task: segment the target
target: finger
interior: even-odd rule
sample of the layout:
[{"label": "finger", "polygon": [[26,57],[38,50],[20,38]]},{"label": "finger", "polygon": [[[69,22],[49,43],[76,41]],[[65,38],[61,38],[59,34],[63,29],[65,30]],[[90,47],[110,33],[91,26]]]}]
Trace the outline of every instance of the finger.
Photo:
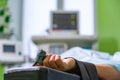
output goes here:
[{"label": "finger", "polygon": [[49,60],[52,55],[51,54],[47,54],[44,60],[43,61],[43,66],[45,66],[49,67]]},{"label": "finger", "polygon": [[62,58],[58,55],[55,55],[55,61],[60,60]]},{"label": "finger", "polygon": [[56,66],[55,59],[56,55],[52,55],[49,60],[49,66],[52,68],[57,69],[57,64]]},{"label": "finger", "polygon": [[56,55],[55,61],[58,66],[61,66],[63,63],[62,58],[61,60],[60,56]]},{"label": "finger", "polygon": [[59,55],[56,55],[55,62],[57,66],[59,69],[59,70],[63,70],[64,68],[64,63]]}]

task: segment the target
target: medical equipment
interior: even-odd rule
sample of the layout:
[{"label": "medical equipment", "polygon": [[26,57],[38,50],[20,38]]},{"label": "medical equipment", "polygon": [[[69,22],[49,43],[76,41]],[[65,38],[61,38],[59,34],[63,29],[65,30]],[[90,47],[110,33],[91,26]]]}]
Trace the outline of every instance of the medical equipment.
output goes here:
[{"label": "medical equipment", "polygon": [[53,53],[60,54],[66,51],[67,49],[68,48],[66,43],[44,43],[46,44],[41,44],[37,47],[40,49],[43,49],[44,50],[48,53]]},{"label": "medical equipment", "polygon": [[32,65],[34,66],[38,64],[38,65],[42,65],[43,61],[43,60],[46,56],[46,52],[44,50],[40,50],[37,55],[36,58],[35,63]]},{"label": "medical equipment", "polygon": [[20,63],[24,61],[24,57],[22,55],[22,47],[20,42],[16,41],[4,40],[0,40],[0,63],[3,64],[11,64]]},{"label": "medical equipment", "polygon": [[51,18],[51,23],[50,30],[50,34],[54,35],[58,34],[65,35],[65,34],[70,35],[68,34],[73,35],[78,35],[79,31],[79,23],[78,25],[79,20],[78,17],[79,19],[78,12],[79,11],[51,11],[51,16],[50,14]]}]

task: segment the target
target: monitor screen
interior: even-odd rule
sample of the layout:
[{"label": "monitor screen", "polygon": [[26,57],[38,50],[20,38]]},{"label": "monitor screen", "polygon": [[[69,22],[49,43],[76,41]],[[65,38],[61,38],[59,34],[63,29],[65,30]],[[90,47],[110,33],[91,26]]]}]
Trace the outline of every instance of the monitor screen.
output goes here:
[{"label": "monitor screen", "polygon": [[10,53],[14,53],[15,51],[15,45],[3,45],[3,52]]},{"label": "monitor screen", "polygon": [[52,21],[51,19],[52,22],[52,26],[51,24],[52,30],[77,30],[78,28],[78,12],[74,11],[53,11],[51,17],[52,15]]}]

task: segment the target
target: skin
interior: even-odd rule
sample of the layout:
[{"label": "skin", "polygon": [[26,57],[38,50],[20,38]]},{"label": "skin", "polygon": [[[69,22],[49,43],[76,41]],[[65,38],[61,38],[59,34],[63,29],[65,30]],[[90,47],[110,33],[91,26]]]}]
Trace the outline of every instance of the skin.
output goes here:
[{"label": "skin", "polygon": [[[53,54],[48,54],[44,60],[43,61],[43,65],[42,66],[50,67],[51,68],[62,71],[68,71],[73,69],[77,67],[75,66],[77,66],[74,58],[70,58],[62,59],[59,55]],[[97,70],[98,76],[100,80],[120,80],[120,72],[119,72],[113,67],[109,65],[102,64],[98,64],[96,65],[95,65]],[[37,65],[40,66],[42,65]]]}]

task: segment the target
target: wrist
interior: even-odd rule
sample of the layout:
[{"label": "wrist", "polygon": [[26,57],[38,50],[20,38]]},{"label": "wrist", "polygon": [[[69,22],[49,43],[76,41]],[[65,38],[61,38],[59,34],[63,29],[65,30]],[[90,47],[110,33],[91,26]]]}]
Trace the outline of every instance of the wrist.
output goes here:
[{"label": "wrist", "polygon": [[70,71],[76,68],[77,67],[76,62],[74,58],[68,57],[70,58],[65,58],[63,61],[67,64],[66,71]]}]

